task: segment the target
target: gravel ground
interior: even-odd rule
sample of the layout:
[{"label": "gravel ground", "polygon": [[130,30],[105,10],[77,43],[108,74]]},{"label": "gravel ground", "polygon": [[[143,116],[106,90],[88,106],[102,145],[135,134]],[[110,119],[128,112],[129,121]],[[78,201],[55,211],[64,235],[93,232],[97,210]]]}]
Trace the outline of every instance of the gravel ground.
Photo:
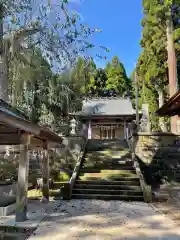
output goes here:
[{"label": "gravel ground", "polygon": [[180,226],[180,201],[179,203],[176,199],[170,198],[169,199],[169,200],[165,202],[158,202],[153,204],[158,210],[159,211],[164,214],[169,218],[178,226]]},{"label": "gravel ground", "polygon": [[141,240],[153,240],[157,239],[166,240],[180,240],[180,229],[170,218],[162,213],[152,204],[148,204],[140,202],[105,201],[97,200],[79,200],[63,201],[62,199],[52,213],[44,221],[40,223],[39,227],[29,239],[30,240],[45,240],[49,239],[58,240],[73,240],[77,239],[100,240]]}]

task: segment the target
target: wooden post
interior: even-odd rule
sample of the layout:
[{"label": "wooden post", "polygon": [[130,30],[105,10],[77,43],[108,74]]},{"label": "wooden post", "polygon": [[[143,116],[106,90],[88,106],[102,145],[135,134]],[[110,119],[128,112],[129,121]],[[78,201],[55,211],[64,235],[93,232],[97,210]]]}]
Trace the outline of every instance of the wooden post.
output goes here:
[{"label": "wooden post", "polygon": [[48,145],[46,141],[43,146],[43,158],[42,169],[43,185],[42,189],[43,195],[43,200],[48,201],[49,201],[49,162]]},{"label": "wooden post", "polygon": [[135,87],[136,101],[136,123],[139,130],[139,89],[137,77],[137,73],[135,69],[135,74],[134,79],[135,77],[134,81],[135,79]]},{"label": "wooden post", "polygon": [[[174,42],[173,33],[174,29],[172,16],[171,13],[171,9],[168,13],[167,11],[166,21],[167,33],[167,44],[168,62],[168,67],[169,85],[169,93],[171,98],[176,92],[178,88],[177,85],[177,63],[175,50],[175,46]],[[173,116],[172,118],[171,116],[171,132],[176,132],[177,130],[177,116]]]},{"label": "wooden post", "polygon": [[27,218],[27,199],[28,185],[29,165],[28,146],[30,143],[30,135],[26,133],[25,133],[21,135],[20,153],[19,160],[18,180],[17,186],[16,201],[16,214],[15,218],[17,222],[22,222],[26,220]]}]

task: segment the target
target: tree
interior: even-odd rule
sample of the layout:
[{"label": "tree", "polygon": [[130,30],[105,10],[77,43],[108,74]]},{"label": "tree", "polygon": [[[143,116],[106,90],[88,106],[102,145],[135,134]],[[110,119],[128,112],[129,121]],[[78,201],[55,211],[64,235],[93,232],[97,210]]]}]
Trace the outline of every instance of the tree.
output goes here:
[{"label": "tree", "polygon": [[[167,24],[167,20],[171,17],[174,22],[175,26],[174,36],[175,42],[179,40],[178,28],[179,30],[179,24],[177,20],[177,14],[172,11],[175,5],[172,1],[159,1],[157,0],[153,1],[147,0],[143,0],[144,17],[142,21],[143,31],[143,36],[141,41],[141,45],[143,49],[139,59],[137,67],[138,73],[145,80],[141,83],[146,87],[144,88],[148,87],[151,92],[150,96],[158,96],[159,100],[159,103],[155,104],[153,110],[151,107],[151,100],[148,101],[151,109],[151,114],[153,114],[161,104],[163,104],[164,99],[166,99],[169,94],[168,87],[168,81],[172,81],[172,77],[168,77],[168,71],[170,75],[173,64],[168,64],[169,52],[170,54],[169,48],[167,48],[167,40],[170,36],[166,33],[170,33],[169,32]],[[178,48],[176,43],[176,52],[178,55]],[[169,86],[171,86],[173,82],[169,82]],[[179,0],[175,3],[179,5]],[[157,127],[157,122],[153,122]],[[142,97],[144,96],[144,92],[142,92]],[[151,115],[152,119],[155,117]],[[171,96],[174,93],[170,93]],[[174,51],[172,48],[171,52]],[[173,44],[171,47],[175,46]],[[172,92],[176,90],[170,91]],[[174,8],[177,9],[177,7]],[[171,35],[172,38],[172,32]]]},{"label": "tree", "polygon": [[[22,42],[21,46],[25,46],[29,41],[33,47],[35,46],[41,49],[43,54],[47,57],[52,65],[56,64],[56,68],[63,69],[70,68],[74,63],[79,55],[88,54],[88,50],[96,47],[88,41],[89,36],[96,32],[100,32],[100,30],[96,28],[91,29],[88,25],[83,25],[79,16],[77,13],[71,11],[69,1],[61,0],[59,2],[46,0],[42,2],[38,0],[35,3],[31,0],[26,0],[22,1],[18,0],[13,1],[11,0],[6,1],[2,0],[0,4],[0,41],[1,45],[0,58],[0,67],[1,71],[0,78],[0,97],[7,101],[8,97],[8,61],[6,58],[6,38],[15,40],[11,46],[17,48],[17,43]],[[9,47],[7,51],[11,51]],[[51,16],[57,16],[55,18]]]},{"label": "tree", "polygon": [[19,69],[15,69],[19,72],[15,72],[10,67],[10,77],[14,75],[14,74],[18,76],[18,81],[14,78],[15,83],[12,89],[11,97],[13,97],[14,105],[22,109],[29,117],[33,122],[38,123],[41,115],[41,104],[44,103],[47,98],[48,90],[53,74],[50,66],[46,59],[42,56],[41,49],[35,48],[32,53],[29,60],[30,64],[22,66],[21,64]]},{"label": "tree", "polygon": [[91,76],[89,86],[88,84],[88,88],[87,90],[90,96],[96,96],[101,97],[105,96],[105,92],[107,83],[107,76],[104,69],[98,68],[94,76]]},{"label": "tree", "polygon": [[96,65],[93,60],[94,59],[90,59],[86,61],[85,60],[85,59],[81,57],[79,58],[78,58],[74,68],[73,69],[71,75],[73,87],[74,92],[76,92],[80,93],[81,96],[84,96],[87,91],[89,83],[90,83],[90,79],[95,75],[96,71]]},{"label": "tree", "polygon": [[106,89],[112,92],[117,94],[117,95],[122,97],[129,96],[130,94],[131,86],[131,82],[129,78],[127,77],[125,69],[123,65],[119,60],[117,56],[116,56],[114,57],[113,57],[111,65],[106,66],[107,76],[107,84]]}]

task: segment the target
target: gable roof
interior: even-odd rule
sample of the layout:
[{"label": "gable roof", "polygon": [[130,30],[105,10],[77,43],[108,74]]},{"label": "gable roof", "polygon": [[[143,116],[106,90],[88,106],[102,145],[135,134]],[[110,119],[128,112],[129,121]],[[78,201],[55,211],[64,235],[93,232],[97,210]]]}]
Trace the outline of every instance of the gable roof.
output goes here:
[{"label": "gable roof", "polygon": [[135,110],[133,109],[132,104],[130,99],[123,99],[119,98],[115,99],[111,99],[103,98],[105,99],[100,98],[102,99],[94,99],[86,101],[83,102],[83,104],[82,111],[76,113],[76,115],[87,116],[107,116],[105,115],[114,116],[120,115],[122,116],[129,115],[133,115],[135,114]]},{"label": "gable roof", "polygon": [[16,109],[12,108],[13,107],[9,104],[0,99],[0,144],[4,143],[4,145],[11,145],[20,144],[20,140],[21,132],[27,132],[28,134],[32,134],[35,138],[39,139],[42,141],[57,142],[61,143],[62,141],[62,137],[61,137],[55,133],[48,129],[42,126],[33,123],[20,111]]},{"label": "gable roof", "polygon": [[0,110],[9,114],[18,118],[24,119],[25,120],[29,120],[28,116],[26,116],[23,112],[16,108],[13,108],[10,104],[6,102],[1,99],[0,100]]}]

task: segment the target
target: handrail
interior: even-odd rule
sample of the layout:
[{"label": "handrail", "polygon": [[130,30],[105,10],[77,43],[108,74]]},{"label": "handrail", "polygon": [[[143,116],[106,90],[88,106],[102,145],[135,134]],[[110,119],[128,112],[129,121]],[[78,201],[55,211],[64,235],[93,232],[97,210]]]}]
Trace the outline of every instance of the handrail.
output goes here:
[{"label": "handrail", "polygon": [[152,202],[152,191],[151,186],[147,184],[142,173],[140,168],[139,163],[135,154],[132,154],[135,156],[133,156],[134,167],[137,175],[140,181],[140,185],[143,192],[144,201],[147,202]]},{"label": "handrail", "polygon": [[77,162],[74,169],[71,177],[68,183],[65,183],[63,187],[63,199],[68,200],[70,200],[72,195],[72,191],[76,181],[79,174],[79,171],[82,165],[84,155],[85,151],[88,141],[88,139],[87,139],[83,147],[80,152],[78,157]]},{"label": "handrail", "polygon": [[[152,191],[151,186],[147,184],[141,171],[137,157],[135,153],[135,150],[133,146],[131,146],[134,144],[132,141],[132,145],[131,145],[130,140],[130,139],[134,137],[132,136],[134,135],[127,137],[127,142],[130,150],[132,154],[132,158],[134,165],[135,170],[138,177],[140,181],[140,185],[143,192],[144,201],[147,202],[152,202]],[[133,139],[132,140],[133,141]]]}]

